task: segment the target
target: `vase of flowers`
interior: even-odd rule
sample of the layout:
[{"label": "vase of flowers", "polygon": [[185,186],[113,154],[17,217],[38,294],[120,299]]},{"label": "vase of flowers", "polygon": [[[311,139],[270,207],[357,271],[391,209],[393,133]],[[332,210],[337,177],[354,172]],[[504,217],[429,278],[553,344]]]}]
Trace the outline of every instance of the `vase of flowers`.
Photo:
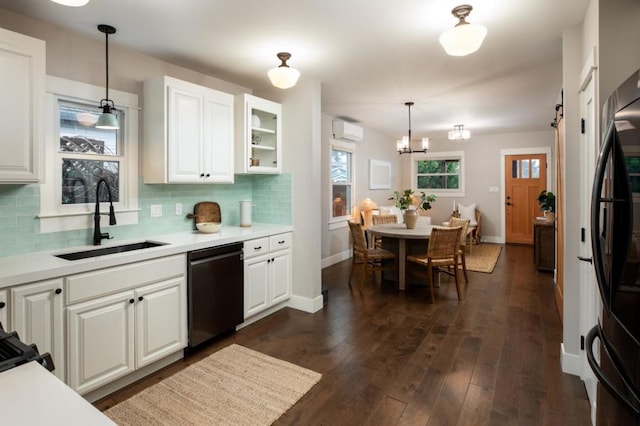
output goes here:
[{"label": "vase of flowers", "polygon": [[405,224],[408,229],[412,229],[415,228],[419,215],[418,210],[426,211],[432,208],[431,204],[436,200],[436,195],[426,195],[423,191],[416,195],[412,189],[406,189],[401,192],[399,191],[395,191],[392,198],[389,199],[395,201],[395,206],[402,210]]}]

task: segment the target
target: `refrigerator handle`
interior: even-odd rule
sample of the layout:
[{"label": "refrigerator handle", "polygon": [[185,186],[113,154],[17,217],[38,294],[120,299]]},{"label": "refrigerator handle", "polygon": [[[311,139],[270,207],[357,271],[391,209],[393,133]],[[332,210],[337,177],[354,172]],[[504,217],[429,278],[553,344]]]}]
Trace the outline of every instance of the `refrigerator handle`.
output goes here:
[{"label": "refrigerator handle", "polygon": [[[623,371],[620,371],[620,362],[614,350],[608,341],[604,336],[603,331],[600,325],[596,324],[588,333],[586,337],[586,352],[589,365],[602,386],[620,403],[628,409],[634,416],[637,421],[640,417],[640,400],[630,385],[629,381]],[[610,360],[616,374],[622,382],[627,391],[623,392],[614,385],[605,374],[595,359],[593,352],[593,344],[596,337],[602,342],[602,346],[604,353]]]}]

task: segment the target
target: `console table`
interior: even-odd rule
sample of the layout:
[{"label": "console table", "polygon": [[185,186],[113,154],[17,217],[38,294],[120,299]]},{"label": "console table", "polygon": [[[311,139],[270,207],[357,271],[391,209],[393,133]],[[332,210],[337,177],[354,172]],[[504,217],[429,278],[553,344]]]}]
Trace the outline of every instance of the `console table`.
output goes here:
[{"label": "console table", "polygon": [[555,221],[547,221],[543,219],[535,219],[533,224],[534,228],[534,265],[538,271],[548,271],[553,272],[555,268]]}]

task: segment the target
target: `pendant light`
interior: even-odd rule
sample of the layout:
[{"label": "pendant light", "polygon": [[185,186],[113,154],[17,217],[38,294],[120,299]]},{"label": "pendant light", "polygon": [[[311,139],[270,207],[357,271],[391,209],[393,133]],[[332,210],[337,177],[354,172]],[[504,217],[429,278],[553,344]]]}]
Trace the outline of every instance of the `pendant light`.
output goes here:
[{"label": "pendant light", "polygon": [[422,150],[412,150],[411,145],[411,114],[410,112],[411,108],[414,104],[414,102],[405,102],[405,104],[408,108],[409,123],[408,134],[407,136],[403,136],[402,139],[397,141],[397,150],[399,154],[412,153],[426,153],[429,148],[429,137],[422,137]]},{"label": "pendant light", "polygon": [[113,34],[117,31],[115,28],[109,25],[98,25],[98,30],[105,34],[105,40],[106,46],[105,50],[106,54],[106,93],[105,98],[100,101],[100,107],[103,111],[96,123],[96,128],[103,129],[119,129],[119,124],[116,115],[112,112],[115,111],[115,106],[113,100],[109,99],[108,93],[109,85],[109,72],[108,39],[109,34]]},{"label": "pendant light", "polygon": [[86,5],[89,1],[90,0],[51,0],[52,2],[67,6],[76,7],[82,6]]},{"label": "pendant light", "polygon": [[480,47],[487,33],[486,27],[480,25],[467,23],[465,19],[470,13],[473,8],[469,5],[461,5],[453,8],[452,13],[459,21],[454,27],[441,34],[439,40],[448,55],[455,56],[465,56],[477,51]]},{"label": "pendant light", "polygon": [[300,72],[290,66],[285,62],[291,58],[291,54],[287,52],[281,52],[276,55],[282,61],[279,66],[268,71],[268,76],[273,86],[283,89],[287,89],[295,86],[300,76]]},{"label": "pendant light", "polygon": [[460,124],[458,125],[454,125],[454,130],[449,131],[448,134],[448,139],[451,140],[465,140],[470,139],[470,131],[464,129],[464,125]]}]

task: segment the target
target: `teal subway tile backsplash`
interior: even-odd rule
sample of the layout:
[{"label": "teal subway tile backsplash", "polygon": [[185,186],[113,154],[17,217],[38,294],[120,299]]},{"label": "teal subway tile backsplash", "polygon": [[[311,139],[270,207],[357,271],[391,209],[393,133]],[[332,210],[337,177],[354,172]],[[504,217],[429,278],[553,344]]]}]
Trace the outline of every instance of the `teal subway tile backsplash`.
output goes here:
[{"label": "teal subway tile backsplash", "polygon": [[[141,178],[138,185],[139,221],[134,225],[118,225],[102,229],[116,239],[144,238],[148,236],[195,230],[193,219],[187,219],[186,215],[192,212],[196,203],[202,201],[216,201],[220,206],[223,225],[239,225],[239,202],[243,200],[252,200],[252,221],[261,223],[292,224],[292,179],[290,174],[278,175],[235,175],[235,184],[199,185],[176,185],[144,184]],[[91,244],[93,229],[87,229],[41,234],[37,216],[40,209],[40,186],[36,184],[28,185],[0,185],[0,257]],[[163,213],[161,217],[150,217],[150,205],[161,205]],[[182,203],[182,213],[176,216],[176,203]]]}]

